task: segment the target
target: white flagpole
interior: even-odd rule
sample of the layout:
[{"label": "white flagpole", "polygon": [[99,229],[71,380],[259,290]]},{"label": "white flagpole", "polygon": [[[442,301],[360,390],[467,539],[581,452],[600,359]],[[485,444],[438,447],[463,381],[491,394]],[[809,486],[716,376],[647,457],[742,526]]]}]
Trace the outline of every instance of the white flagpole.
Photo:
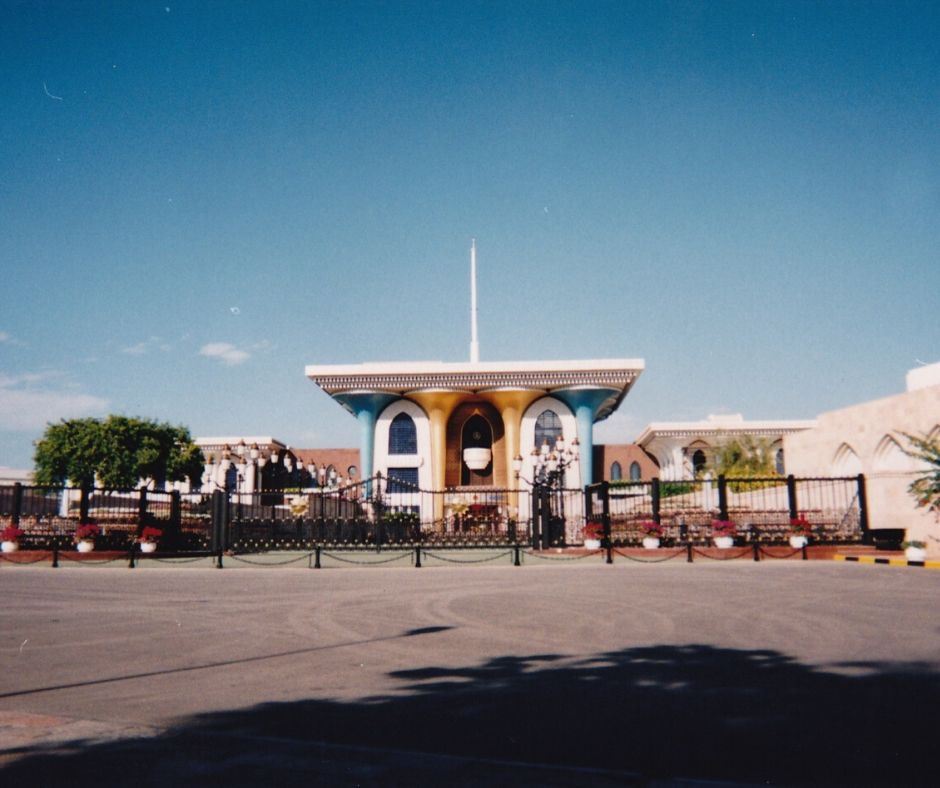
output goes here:
[{"label": "white flagpole", "polygon": [[470,361],[473,363],[479,362],[479,348],[477,322],[477,295],[476,272],[476,254],[475,239],[472,239],[471,250],[471,332]]}]

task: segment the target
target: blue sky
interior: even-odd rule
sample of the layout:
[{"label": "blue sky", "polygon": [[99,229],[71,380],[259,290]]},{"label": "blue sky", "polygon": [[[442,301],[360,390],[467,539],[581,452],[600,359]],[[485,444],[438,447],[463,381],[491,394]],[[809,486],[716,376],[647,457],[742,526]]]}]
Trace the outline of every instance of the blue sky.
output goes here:
[{"label": "blue sky", "polygon": [[644,358],[648,366],[618,414],[597,429],[604,442],[629,442],[647,422],[740,411],[748,418],[800,418],[902,390],[905,370],[940,358],[940,4],[925,3],[359,2],[41,3],[0,1],[0,258],[0,465],[25,468],[46,422],[74,416],[122,413],[186,424],[195,435],[265,434],[298,446],[357,446],[356,422],[304,377],[304,365],[382,360],[466,360],[469,341],[468,244],[478,243],[482,360]]}]

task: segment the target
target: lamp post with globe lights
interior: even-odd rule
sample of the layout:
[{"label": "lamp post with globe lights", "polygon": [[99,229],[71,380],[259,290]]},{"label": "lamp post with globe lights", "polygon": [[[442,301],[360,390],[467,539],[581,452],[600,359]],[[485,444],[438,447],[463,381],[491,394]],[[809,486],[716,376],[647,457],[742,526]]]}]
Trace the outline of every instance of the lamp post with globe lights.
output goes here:
[{"label": "lamp post with globe lights", "polygon": [[533,477],[531,481],[522,476],[524,461],[520,454],[513,458],[513,468],[516,480],[521,480],[529,484],[532,489],[533,547],[549,548],[551,544],[552,530],[551,523],[560,519],[562,526],[562,541],[564,541],[564,493],[566,473],[569,467],[578,461],[580,447],[578,439],[574,437],[569,446],[562,433],[557,437],[553,448],[546,439],[540,448],[534,448],[530,456]]}]

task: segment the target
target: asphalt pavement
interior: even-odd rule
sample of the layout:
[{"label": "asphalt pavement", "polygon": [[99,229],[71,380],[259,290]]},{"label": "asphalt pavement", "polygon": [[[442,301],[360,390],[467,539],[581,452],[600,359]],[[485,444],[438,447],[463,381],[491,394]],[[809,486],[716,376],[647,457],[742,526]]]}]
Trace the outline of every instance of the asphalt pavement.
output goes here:
[{"label": "asphalt pavement", "polygon": [[225,569],[72,565],[0,566],[0,783],[7,785],[437,785],[604,785],[755,784],[875,785],[936,784],[936,777],[913,754],[932,751],[940,689],[940,571],[822,562],[605,563],[590,560],[412,567],[409,563],[315,570],[304,564],[264,567],[227,564]]}]

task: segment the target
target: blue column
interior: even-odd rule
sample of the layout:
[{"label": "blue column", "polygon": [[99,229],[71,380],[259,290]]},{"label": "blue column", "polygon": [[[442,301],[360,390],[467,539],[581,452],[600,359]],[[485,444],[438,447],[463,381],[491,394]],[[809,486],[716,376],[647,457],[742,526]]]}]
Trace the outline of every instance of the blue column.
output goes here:
[{"label": "blue column", "polygon": [[577,421],[578,439],[580,446],[580,454],[579,458],[582,487],[593,482],[593,423],[600,408],[607,400],[618,395],[619,390],[607,388],[574,388],[552,391],[551,395],[565,403],[574,413]]},{"label": "blue column", "polygon": [[375,441],[375,426],[378,414],[392,402],[400,398],[396,395],[384,392],[354,392],[335,394],[334,399],[355,414],[360,426],[360,478],[365,481],[371,478],[373,474],[374,451]]}]

